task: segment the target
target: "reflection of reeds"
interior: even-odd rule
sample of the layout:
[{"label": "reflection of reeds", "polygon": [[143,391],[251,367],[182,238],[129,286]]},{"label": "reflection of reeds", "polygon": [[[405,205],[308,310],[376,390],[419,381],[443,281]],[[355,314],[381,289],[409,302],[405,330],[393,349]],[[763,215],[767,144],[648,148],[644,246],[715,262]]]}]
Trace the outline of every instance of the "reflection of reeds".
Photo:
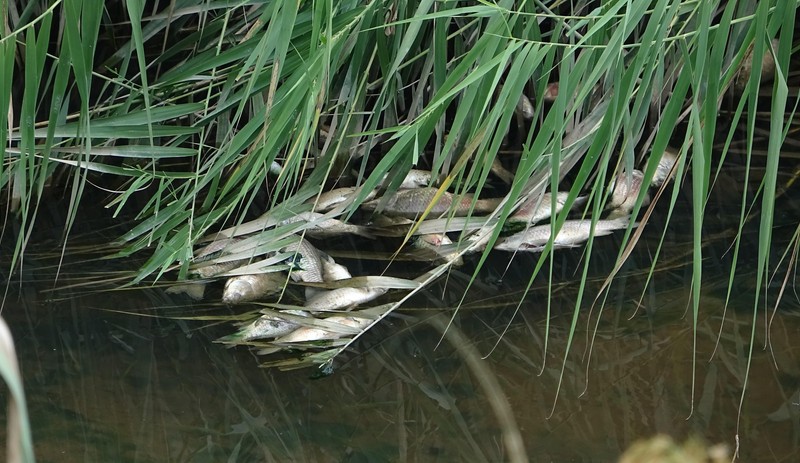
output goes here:
[{"label": "reflection of reeds", "polygon": [[34,457],[30,426],[21,376],[19,370],[11,332],[2,317],[0,317],[0,372],[10,392],[8,402],[7,438],[6,449],[7,463],[34,462]]}]

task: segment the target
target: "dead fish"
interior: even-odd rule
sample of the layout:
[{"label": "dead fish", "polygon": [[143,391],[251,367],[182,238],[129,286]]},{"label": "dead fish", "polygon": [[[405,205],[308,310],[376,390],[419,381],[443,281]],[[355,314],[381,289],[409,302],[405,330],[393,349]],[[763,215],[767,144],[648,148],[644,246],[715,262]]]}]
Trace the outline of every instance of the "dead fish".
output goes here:
[{"label": "dead fish", "polygon": [[[541,197],[537,196],[532,197],[522,203],[519,207],[508,219],[511,222],[523,222],[532,224],[537,223],[550,218],[552,210],[552,193],[544,193]],[[568,192],[556,192],[556,213],[561,212],[569,194]],[[579,197],[573,202],[573,206],[581,206],[586,200],[585,196]]]},{"label": "dead fish", "polygon": [[[539,251],[547,244],[551,235],[551,224],[533,226],[526,230],[498,240],[493,249],[512,252],[519,251]],[[592,221],[588,220],[569,220],[564,223],[554,240],[554,248],[573,247],[581,244],[589,239]],[[598,220],[595,226],[594,237],[612,234],[615,230],[627,228],[630,222],[629,217],[621,217],[610,220]]]},{"label": "dead fish", "polygon": [[526,120],[529,120],[533,118],[535,114],[535,109],[529,98],[525,95],[521,94],[516,106],[515,111]]},{"label": "dead fish", "polygon": [[165,293],[170,294],[185,294],[193,300],[203,300],[206,284],[199,282],[190,282],[192,283],[178,284],[170,286],[165,289]]},{"label": "dead fish", "polygon": [[505,183],[508,184],[512,184],[514,178],[514,174],[504,167],[502,163],[499,158],[495,158],[490,169],[492,173]]},{"label": "dead fish", "polygon": [[311,226],[305,229],[305,233],[310,236],[316,238],[327,238],[336,237],[346,233],[354,234],[369,238],[374,238],[367,228],[362,226],[346,223],[340,220],[332,218],[325,219],[322,214],[315,212],[303,212],[281,222],[282,225],[300,222],[308,222]]},{"label": "dead fish", "polygon": [[[342,187],[322,193],[318,198],[313,198],[307,202],[314,204],[314,211],[323,213],[331,210],[338,205],[350,199],[358,192],[359,188],[357,187]],[[365,201],[375,198],[376,191],[372,191],[366,195]]]},{"label": "dead fish", "polygon": [[[352,276],[347,268],[343,265],[336,263],[332,257],[323,252],[319,252],[321,267],[322,265],[322,277],[325,282],[329,282],[342,280],[352,278]],[[307,300],[326,290],[313,287],[305,287],[305,296]]]},{"label": "dead fish", "polygon": [[342,280],[352,278],[352,276],[348,269],[343,265],[339,264],[330,256],[324,253],[320,252],[320,261],[322,265],[323,279],[326,282]]},{"label": "dead fish", "polygon": [[659,161],[652,179],[650,185],[655,188],[659,188],[664,183],[674,177],[676,171],[672,169],[678,159],[678,152],[670,147],[666,147]]},{"label": "dead fish", "polygon": [[428,234],[418,236],[414,242],[414,246],[420,248],[430,250],[438,256],[437,262],[449,262],[456,266],[460,266],[464,263],[463,259],[454,248],[452,241],[445,233],[439,234]]},{"label": "dead fish", "polygon": [[[398,188],[401,189],[411,189],[429,186],[432,180],[432,173],[429,171],[417,169],[410,169],[409,171]],[[381,186],[388,186],[391,181],[387,181],[387,176],[385,176],[381,182]]]},{"label": "dead fish", "polygon": [[237,304],[257,300],[266,296],[282,291],[286,284],[287,280],[286,275],[281,272],[269,272],[264,273],[245,275],[241,275],[228,278],[224,288],[222,300],[225,304]]},{"label": "dead fish", "polygon": [[249,263],[249,259],[239,259],[227,262],[211,263],[204,265],[201,264],[190,269],[188,274],[203,279],[208,279],[226,273]]},{"label": "dead fish", "polygon": [[387,288],[369,287],[343,287],[320,293],[309,299],[304,306],[305,309],[311,311],[333,311],[347,309],[351,308],[363,303],[368,302],[386,293]]},{"label": "dead fish", "polygon": [[542,97],[544,102],[554,102],[558,95],[559,91],[559,82],[552,82],[547,85],[544,93]]},{"label": "dead fish", "polygon": [[294,281],[313,282],[323,282],[323,276],[322,265],[320,261],[320,252],[306,240],[302,240],[298,242],[288,245],[281,250],[284,252],[292,252],[296,254],[289,259],[291,267],[290,276]]},{"label": "dead fish", "polygon": [[411,189],[415,188],[426,187],[430,185],[432,180],[432,174],[430,171],[415,169],[411,169],[408,173],[399,187],[401,189]]},{"label": "dead fish", "polygon": [[[218,339],[217,342],[228,343],[246,342],[258,339],[274,338],[286,335],[302,326],[297,323],[281,317],[278,315],[262,315],[251,323],[242,327],[238,332]],[[296,310],[288,310],[284,312],[297,316],[308,317],[311,315],[308,312]]]},{"label": "dead fish", "polygon": [[[633,169],[629,179],[625,174],[614,180],[612,186],[613,189],[606,208],[613,210],[610,214],[611,219],[628,216],[634,208],[643,184],[644,175],[641,171]],[[645,195],[642,206],[649,204],[649,196]]]},{"label": "dead fish", "polygon": [[242,238],[232,238],[224,237],[215,240],[195,253],[195,258],[196,262],[189,271],[190,275],[198,277],[202,279],[207,279],[230,271],[247,264],[249,261],[246,259],[240,259],[227,262],[208,263],[204,264],[203,261],[209,261],[223,252],[226,247],[242,240]]},{"label": "dead fish", "polygon": [[[754,57],[753,56],[754,47],[752,43],[746,53],[742,61],[739,69],[733,79],[732,89],[737,94],[743,93],[751,77]],[[767,82],[773,79],[776,67],[773,56],[769,49],[765,49],[762,59],[761,78],[761,83]],[[771,44],[773,49],[777,50],[779,43],[778,39],[772,39]]]},{"label": "dead fish", "polygon": [[302,327],[297,329],[290,333],[275,340],[278,343],[290,343],[309,342],[325,340],[332,340],[347,336],[349,331],[356,330],[360,330],[369,326],[373,320],[366,318],[347,316],[334,316],[323,319],[327,322],[341,325],[343,329],[340,331],[327,330],[319,327]]},{"label": "dead fish", "polygon": [[[399,191],[389,198],[381,212],[386,215],[403,217],[413,219],[421,215],[436,198],[437,188],[421,188]],[[437,217],[449,212],[453,206],[453,213],[457,216],[466,216],[471,210],[477,214],[484,214],[493,211],[501,201],[499,198],[474,200],[472,195],[467,194],[461,197],[460,201],[454,206],[456,196],[448,192],[443,192],[431,209],[430,214]],[[374,211],[382,200],[372,200],[362,205],[363,210]]]}]

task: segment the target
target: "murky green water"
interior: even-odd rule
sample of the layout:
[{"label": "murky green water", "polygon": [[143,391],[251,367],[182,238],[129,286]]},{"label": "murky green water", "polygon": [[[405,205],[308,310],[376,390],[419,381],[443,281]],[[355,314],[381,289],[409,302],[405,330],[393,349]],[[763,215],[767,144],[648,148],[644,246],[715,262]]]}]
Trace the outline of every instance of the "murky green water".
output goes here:
[{"label": "murky green water", "polygon": [[[228,349],[211,341],[231,331],[231,325],[169,318],[163,316],[234,313],[214,303],[190,304],[186,299],[165,294],[162,288],[100,289],[95,285],[62,289],[88,279],[108,278],[126,263],[103,264],[90,253],[70,252],[53,293],[57,253],[47,255],[47,231],[31,249],[23,273],[12,278],[3,313],[14,333],[24,377],[38,458],[40,462],[119,462],[326,461],[371,462],[394,461],[504,461],[503,430],[488,398],[497,392],[484,389],[457,349],[427,319],[452,315],[447,309],[464,296],[468,274],[457,270],[442,283],[415,298],[401,316],[391,317],[336,362],[334,375],[312,380],[313,370],[279,371],[257,367],[264,359],[243,348]],[[753,311],[754,234],[747,230],[734,291],[725,309],[730,237],[709,241],[697,330],[692,330],[689,277],[690,227],[678,218],[668,229],[663,259],[646,290],[642,288],[663,227],[656,216],[606,298],[592,304],[616,255],[616,237],[598,239],[589,266],[591,276],[577,318],[572,318],[579,286],[575,271],[584,263],[581,249],[559,251],[555,256],[553,297],[547,301],[547,278],[538,278],[522,304],[516,307],[535,261],[533,256],[494,255],[469,293],[453,325],[481,354],[511,406],[532,461],[613,461],[636,440],[662,432],[682,440],[691,434],[734,448],[738,436],[740,461],[797,461],[800,442],[800,310],[793,272],[779,311]],[[785,239],[796,227],[798,210],[786,205],[777,219],[776,239]],[[718,227],[721,232],[737,222],[720,201]],[[752,360],[740,417],[739,406],[751,348]],[[574,321],[577,330],[566,355],[569,330]],[[778,290],[770,289],[767,301],[774,303]]]}]

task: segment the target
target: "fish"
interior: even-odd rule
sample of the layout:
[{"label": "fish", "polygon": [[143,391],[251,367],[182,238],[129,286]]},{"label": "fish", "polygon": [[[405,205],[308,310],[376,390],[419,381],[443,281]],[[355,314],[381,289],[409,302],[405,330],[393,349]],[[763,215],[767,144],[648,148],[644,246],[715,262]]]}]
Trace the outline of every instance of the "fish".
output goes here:
[{"label": "fish", "polygon": [[559,93],[559,82],[551,82],[546,86],[544,94],[542,96],[543,101],[548,102],[554,102],[557,97]]},{"label": "fish", "polygon": [[[497,250],[513,252],[520,251],[527,251],[536,252],[542,250],[549,241],[551,234],[551,224],[532,226],[526,230],[498,240],[493,247]],[[573,247],[584,243],[590,235],[592,221],[584,218],[584,220],[571,220],[565,221],[555,238],[553,244],[554,248]],[[619,217],[614,219],[604,220],[598,220],[595,226],[594,237],[611,234],[615,230],[627,228],[630,223],[629,217]],[[639,224],[633,223],[634,228]]]},{"label": "fish", "polygon": [[305,233],[310,236],[316,238],[327,238],[336,237],[347,233],[354,234],[373,239],[374,237],[366,227],[347,223],[337,219],[331,218],[324,218],[323,214],[316,212],[303,212],[281,222],[281,225],[303,222],[307,223],[311,226],[305,229]]},{"label": "fish", "polygon": [[[414,219],[421,215],[436,198],[438,189],[431,187],[426,188],[419,188],[399,191],[389,198],[381,211],[384,215],[401,217]],[[456,216],[466,216],[472,209],[473,213],[480,214],[491,213],[500,203],[501,199],[497,198],[473,200],[473,195],[468,194],[461,196],[460,201],[454,205],[457,197],[451,193],[443,192],[431,209],[430,214],[434,216],[440,216],[452,210]],[[363,203],[362,208],[367,211],[375,211],[383,200],[379,199]]]},{"label": "fish", "polygon": [[[239,259],[226,262],[209,262],[222,254],[226,247],[242,240],[242,238],[234,238],[224,237],[215,240],[198,251],[195,255],[195,263],[189,271],[190,275],[203,279],[208,279],[235,269],[249,263],[249,259]],[[206,263],[203,261],[210,261]]]},{"label": "fish", "polygon": [[328,282],[342,280],[352,278],[352,276],[346,266],[339,264],[330,256],[324,253],[320,252],[320,260],[322,267],[322,272],[323,281]]},{"label": "fish", "polygon": [[[508,222],[522,222],[530,224],[534,224],[550,218],[552,210],[552,201],[553,195],[550,193],[545,193],[540,197],[535,195],[530,198],[521,204],[517,210],[508,218]],[[570,192],[556,192],[556,205],[555,212],[558,213],[562,211],[568,196]],[[579,206],[586,202],[586,197],[582,196],[575,199],[572,206]]]},{"label": "fish", "polygon": [[[636,203],[643,184],[644,175],[641,171],[634,169],[631,173],[630,179],[623,175],[612,183],[612,191],[606,208],[611,209],[610,218],[624,217],[630,214]],[[649,196],[645,195],[642,206],[649,204]]]},{"label": "fish", "polygon": [[[732,81],[732,88],[735,94],[743,94],[751,77],[754,57],[753,56],[754,47],[751,43]],[[771,81],[774,77],[776,66],[773,56],[769,49],[765,48],[761,66],[761,83],[767,82]],[[771,39],[771,45],[774,50],[777,50],[779,46],[779,39]]]},{"label": "fish", "polygon": [[448,262],[455,266],[460,266],[464,264],[463,258],[459,254],[455,248],[451,239],[444,233],[419,235],[414,242],[414,246],[422,249],[426,249],[434,252],[437,257],[437,262]]},{"label": "fish", "polygon": [[529,98],[525,95],[521,94],[516,106],[515,111],[526,120],[529,120],[533,118],[535,114],[535,109]]},{"label": "fish", "polygon": [[348,332],[355,330],[362,330],[371,324],[373,320],[367,318],[348,316],[334,316],[323,319],[326,322],[341,325],[342,331],[327,330],[319,327],[310,327],[306,326],[298,328],[290,333],[276,339],[275,343],[290,343],[309,342],[325,340],[333,340],[349,335]]},{"label": "fish", "polygon": [[[303,325],[283,318],[278,314],[273,315],[262,315],[252,322],[244,326],[236,333],[219,338],[216,342],[227,343],[232,343],[245,342],[259,339],[274,338],[284,336],[294,331]],[[311,316],[308,312],[297,310],[288,310],[280,313],[286,313],[297,316],[306,317]]]},{"label": "fish", "polygon": [[658,188],[667,181],[672,179],[676,171],[672,169],[678,159],[678,152],[669,147],[666,147],[659,161],[652,179],[651,180],[650,186],[654,188]]},{"label": "fish", "polygon": [[184,294],[194,300],[202,300],[205,292],[205,284],[200,282],[192,282],[188,283],[176,284],[165,288],[165,294]]},{"label": "fish", "polygon": [[239,259],[227,262],[211,263],[205,265],[195,266],[188,271],[190,275],[203,279],[208,279],[231,271],[248,264],[250,261],[247,259]]},{"label": "fish", "polygon": [[240,275],[228,278],[224,287],[222,301],[226,304],[232,305],[257,300],[266,296],[282,291],[287,282],[286,274],[280,272],[263,273],[244,275]]},{"label": "fish", "polygon": [[[343,265],[336,263],[332,257],[323,252],[319,252],[321,267],[322,265],[322,277],[324,282],[329,282],[342,280],[352,278],[352,276],[348,269]],[[325,291],[319,288],[311,287],[305,287],[305,295],[307,300],[312,298],[318,294]]]},{"label": "fish", "polygon": [[296,243],[293,243],[282,248],[282,252],[292,252],[296,254],[290,260],[289,264],[291,267],[290,276],[294,281],[311,282],[319,283],[324,281],[322,266],[320,259],[320,252],[312,245],[308,241],[304,239]]},{"label": "fish", "polygon": [[[323,193],[317,198],[313,198],[307,202],[314,204],[313,205],[314,211],[323,213],[331,210],[335,207],[353,198],[358,191],[360,187],[341,187]],[[377,193],[377,189],[368,193],[364,201],[373,199]]]},{"label": "fish", "polygon": [[307,300],[303,308],[309,311],[334,311],[352,308],[360,304],[371,301],[387,292],[387,288],[373,287],[343,287],[319,293]]},{"label": "fish", "polygon": [[[432,180],[432,174],[430,171],[415,169],[411,169],[406,176],[398,188],[401,189],[411,189],[429,186]],[[384,184],[388,184],[384,179]]]}]

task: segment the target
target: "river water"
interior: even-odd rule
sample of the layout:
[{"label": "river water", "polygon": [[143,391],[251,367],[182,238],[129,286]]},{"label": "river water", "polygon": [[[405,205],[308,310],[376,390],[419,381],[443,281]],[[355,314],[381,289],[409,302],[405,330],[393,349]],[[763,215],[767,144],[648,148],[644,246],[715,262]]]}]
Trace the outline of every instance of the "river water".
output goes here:
[{"label": "river water", "polygon": [[[232,324],[180,317],[233,315],[256,307],[226,308],[213,301],[221,288],[212,288],[207,303],[165,293],[162,285],[123,287],[126,270],[134,269],[139,260],[102,262],[96,243],[114,235],[88,217],[73,230],[58,276],[61,228],[43,218],[26,255],[22,271],[11,276],[2,314],[12,328],[23,374],[38,460],[44,462],[254,462],[502,461],[508,458],[501,423],[490,400],[493,394],[507,398],[531,461],[613,461],[635,441],[662,432],[682,441],[691,435],[734,450],[738,437],[740,461],[797,461],[800,439],[800,310],[794,272],[777,311],[772,310],[779,292],[776,283],[754,300],[756,226],[746,227],[733,292],[728,296],[731,234],[738,221],[738,206],[729,206],[722,196],[710,200],[700,312],[693,330],[691,299],[691,230],[683,194],[671,224],[662,222],[666,205],[659,205],[638,246],[607,293],[595,301],[619,250],[619,236],[597,238],[588,267],[589,276],[580,305],[576,306],[585,256],[582,249],[556,251],[549,299],[547,265],[526,296],[522,297],[538,255],[493,254],[467,292],[472,261],[408,302],[405,309],[371,331],[335,362],[332,375],[322,376],[314,369],[286,371],[258,367],[268,359],[242,347],[228,348],[212,341],[232,331]],[[772,264],[782,281],[788,266],[777,263],[797,225],[797,199],[787,195],[779,199]],[[478,373],[492,375],[500,389],[487,390],[450,336],[443,338],[440,328],[462,297],[464,301],[450,329],[468,339],[485,369]],[[646,286],[650,266],[663,230],[667,230],[661,259]],[[417,268],[394,267],[401,276]]]}]

